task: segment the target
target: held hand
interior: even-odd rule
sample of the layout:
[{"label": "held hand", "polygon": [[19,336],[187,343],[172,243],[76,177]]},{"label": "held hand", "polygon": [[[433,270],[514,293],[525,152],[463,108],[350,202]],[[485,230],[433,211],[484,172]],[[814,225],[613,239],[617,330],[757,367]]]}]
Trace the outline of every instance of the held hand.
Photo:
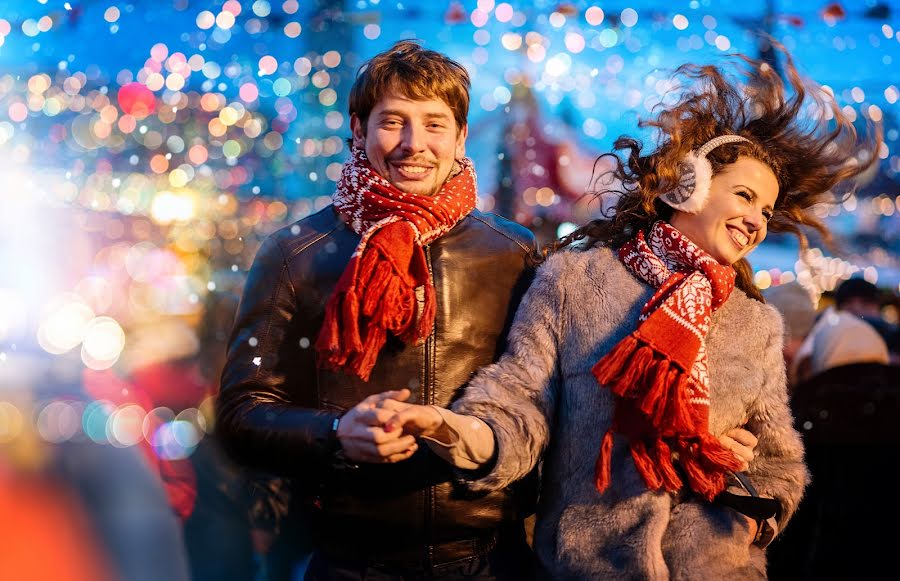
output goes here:
[{"label": "held hand", "polygon": [[396,398],[384,398],[379,402],[378,407],[395,413],[384,425],[384,431],[389,432],[396,430],[402,430],[404,434],[419,437],[426,437],[434,434],[443,424],[443,418],[432,406],[404,403],[409,396],[409,390],[405,389],[396,392],[402,395]]},{"label": "held hand", "polygon": [[391,431],[397,429],[402,429],[403,433],[419,437],[426,437],[434,435],[444,423],[444,419],[434,407],[421,405],[399,403],[394,407],[396,413],[385,426],[385,431]]},{"label": "held hand", "polygon": [[382,427],[396,414],[395,410],[383,407],[384,402],[390,400],[395,403],[401,403],[411,395],[408,389],[383,392],[366,398],[347,412],[340,420],[337,435],[345,456],[350,460],[356,462],[383,463],[395,463],[409,458],[417,449],[415,437],[404,433],[400,430],[387,431]]},{"label": "held hand", "polygon": [[726,448],[732,451],[741,463],[740,471],[745,471],[749,468],[749,464],[756,456],[754,449],[758,443],[758,439],[750,432],[742,428],[734,428],[719,438],[720,443]]}]

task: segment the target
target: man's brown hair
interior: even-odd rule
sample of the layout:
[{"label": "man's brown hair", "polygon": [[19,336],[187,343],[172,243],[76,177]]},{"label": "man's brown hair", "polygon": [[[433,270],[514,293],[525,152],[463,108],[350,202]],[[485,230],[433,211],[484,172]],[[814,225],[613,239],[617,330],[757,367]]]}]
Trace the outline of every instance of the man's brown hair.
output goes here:
[{"label": "man's brown hair", "polygon": [[390,91],[414,100],[440,99],[452,109],[458,128],[466,127],[469,102],[470,76],[462,65],[438,52],[424,49],[416,40],[404,40],[396,43],[388,50],[375,56],[361,68],[351,90],[349,100],[349,112],[359,118],[364,127],[373,108]]}]

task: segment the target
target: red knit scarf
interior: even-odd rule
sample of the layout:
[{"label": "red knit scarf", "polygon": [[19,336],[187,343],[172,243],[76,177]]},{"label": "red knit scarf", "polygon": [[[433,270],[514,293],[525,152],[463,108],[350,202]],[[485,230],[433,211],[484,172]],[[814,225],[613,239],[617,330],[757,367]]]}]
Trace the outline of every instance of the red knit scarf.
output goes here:
[{"label": "red knit scarf", "polygon": [[[320,368],[342,369],[367,381],[389,332],[406,342],[422,340],[430,334],[434,323],[436,308],[435,291],[422,247],[450,230],[474,208],[476,197],[476,179],[472,162],[466,158],[460,161],[461,171],[446,181],[439,192],[432,196],[404,193],[376,172],[361,149],[353,148],[351,159],[345,165],[333,199],[334,206],[351,228],[362,237],[326,306],[325,319],[316,343]],[[424,287],[424,307],[417,317],[416,287]]]},{"label": "red knit scarf", "polygon": [[705,341],[710,327],[711,316],[728,298],[734,287],[735,273],[732,267],[720,264],[668,223],[657,221],[651,228],[646,241],[642,231],[619,250],[619,258],[635,276],[658,289],[642,309],[637,329],[619,343],[593,367],[593,372],[599,383],[615,393],[615,407],[612,426],[604,436],[596,466],[595,478],[598,491],[603,492],[609,485],[613,432],[621,433],[629,440],[631,456],[649,489],[678,491],[684,485],[672,461],[681,467],[690,489],[710,500],[724,489],[726,471],[739,469],[739,460],[708,432],[709,382]]}]

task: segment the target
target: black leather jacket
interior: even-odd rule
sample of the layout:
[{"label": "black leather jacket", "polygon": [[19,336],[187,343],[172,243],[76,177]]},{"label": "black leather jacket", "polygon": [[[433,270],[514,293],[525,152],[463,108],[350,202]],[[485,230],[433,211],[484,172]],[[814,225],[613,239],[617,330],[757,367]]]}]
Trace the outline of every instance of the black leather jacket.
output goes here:
[{"label": "black leather jacket", "polygon": [[516,487],[475,498],[454,483],[455,471],[423,445],[411,459],[396,464],[343,467],[334,462],[335,441],[331,429],[334,418],[369,395],[390,389],[411,388],[411,402],[449,406],[476,370],[492,362],[504,351],[505,334],[534,267],[534,237],[527,229],[496,216],[474,211],[449,232],[424,248],[436,290],[437,312],[433,333],[422,345],[406,345],[392,337],[380,354],[368,382],[337,372],[318,370],[314,344],[324,316],[324,306],[360,239],[329,207],[273,234],[263,243],[250,270],[229,347],[218,404],[217,431],[230,454],[244,464],[275,474],[293,477],[318,508],[318,549],[352,559],[361,554],[394,561],[437,562],[472,556],[482,550],[502,528],[518,525],[531,509],[530,500]]}]

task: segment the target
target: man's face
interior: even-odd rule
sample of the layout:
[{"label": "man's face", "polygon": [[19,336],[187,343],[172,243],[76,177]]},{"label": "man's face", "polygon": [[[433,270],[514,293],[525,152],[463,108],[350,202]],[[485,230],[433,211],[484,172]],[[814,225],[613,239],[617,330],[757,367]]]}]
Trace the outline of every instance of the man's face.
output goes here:
[{"label": "man's face", "polygon": [[396,93],[383,97],[371,111],[365,126],[357,116],[353,115],[351,119],[354,146],[365,150],[369,161],[377,172],[405,193],[430,196],[438,192],[452,171],[455,160],[464,157],[467,126],[458,127],[451,109],[444,101],[438,99],[426,100],[413,100]]},{"label": "man's face", "polygon": [[840,309],[851,313],[859,317],[869,317],[877,319],[881,318],[881,309],[879,303],[862,297],[851,297],[842,304]]}]

